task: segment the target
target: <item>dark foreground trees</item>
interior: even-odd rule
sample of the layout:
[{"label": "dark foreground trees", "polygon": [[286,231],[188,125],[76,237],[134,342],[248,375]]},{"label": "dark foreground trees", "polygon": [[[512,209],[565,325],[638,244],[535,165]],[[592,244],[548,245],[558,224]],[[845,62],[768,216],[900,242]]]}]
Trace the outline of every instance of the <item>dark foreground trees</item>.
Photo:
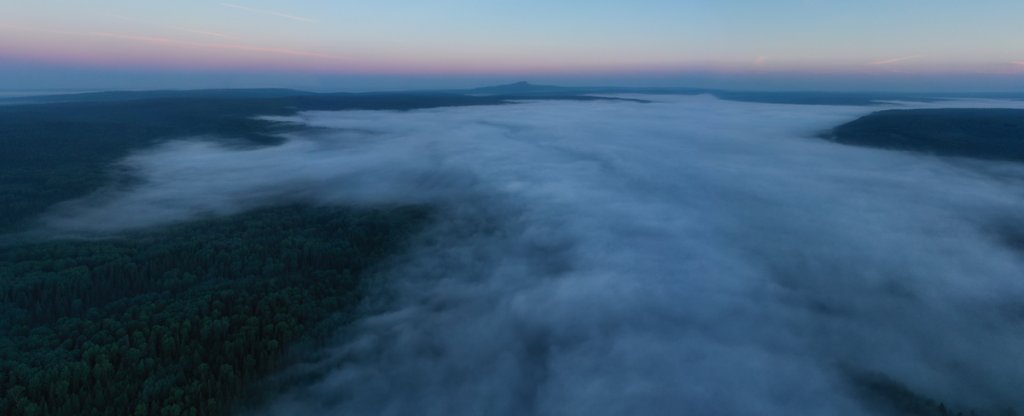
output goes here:
[{"label": "dark foreground trees", "polygon": [[203,415],[224,413],[251,382],[280,366],[286,346],[317,335],[317,325],[329,317],[348,320],[373,269],[427,219],[426,209],[401,208],[354,211],[322,208],[285,207],[264,210],[227,219],[206,221],[108,240],[44,242],[0,249],[0,415]]}]

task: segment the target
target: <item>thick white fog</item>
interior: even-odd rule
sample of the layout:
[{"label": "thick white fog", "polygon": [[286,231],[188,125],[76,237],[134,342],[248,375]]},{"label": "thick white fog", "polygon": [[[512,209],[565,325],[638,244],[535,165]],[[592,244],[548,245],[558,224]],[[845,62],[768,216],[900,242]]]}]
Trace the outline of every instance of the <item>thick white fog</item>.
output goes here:
[{"label": "thick white fog", "polygon": [[[340,204],[429,203],[441,207],[441,218],[389,272],[388,296],[357,327],[340,330],[334,345],[316,360],[288,371],[312,380],[273,400],[261,413],[276,415],[730,415],[849,415],[878,413],[855,380],[865,377],[891,380],[916,393],[955,405],[983,409],[1024,404],[1024,252],[1007,241],[1024,235],[1024,167],[1008,163],[957,160],[840,145],[815,138],[815,134],[879,108],[781,105],[728,102],[709,97],[659,97],[653,103],[556,101],[401,112],[314,112],[287,119],[323,128],[295,135],[274,148],[232,148],[197,139],[174,142],[130,157],[120,165],[141,181],[63,205],[44,217],[48,228],[65,232],[111,232],[239,211],[282,201]],[[958,105],[1007,107],[1007,103],[962,103]]]}]

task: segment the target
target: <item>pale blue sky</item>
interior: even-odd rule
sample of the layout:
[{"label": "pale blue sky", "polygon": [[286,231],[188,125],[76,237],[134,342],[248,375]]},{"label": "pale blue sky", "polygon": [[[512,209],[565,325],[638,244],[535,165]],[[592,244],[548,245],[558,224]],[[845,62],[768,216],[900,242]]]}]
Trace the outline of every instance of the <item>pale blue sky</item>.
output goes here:
[{"label": "pale blue sky", "polygon": [[758,80],[790,89],[803,81],[813,88],[890,88],[908,83],[949,83],[950,88],[1024,89],[1024,0],[719,0],[546,1],[448,0],[305,1],[261,0],[202,1],[90,0],[0,0],[0,88],[116,87],[128,76],[138,83],[177,86],[265,85],[341,87],[419,85],[427,86],[509,79],[642,83],[712,82],[737,85]]}]

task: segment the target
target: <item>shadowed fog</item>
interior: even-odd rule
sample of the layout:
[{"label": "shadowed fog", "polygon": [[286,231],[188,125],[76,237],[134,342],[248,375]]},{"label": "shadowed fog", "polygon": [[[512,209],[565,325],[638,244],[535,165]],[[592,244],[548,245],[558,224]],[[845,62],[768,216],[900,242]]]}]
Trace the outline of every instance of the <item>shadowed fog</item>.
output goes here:
[{"label": "shadowed fog", "polygon": [[[261,414],[473,415],[878,414],[870,396],[859,387],[864,378],[891,380],[917,394],[967,408],[1024,406],[1024,254],[1010,242],[1024,234],[1024,167],[1015,164],[937,158],[923,155],[845,146],[814,138],[817,133],[875,110],[867,107],[821,107],[740,103],[700,97],[653,97],[654,103],[561,101],[400,112],[316,112],[286,119],[318,127],[271,148],[229,148],[199,139],[172,142],[128,158],[118,166],[140,180],[59,207],[44,217],[45,227],[65,233],[105,233],[240,211],[262,205],[294,201],[324,204],[432,204],[442,208],[439,222],[389,272],[391,284],[370,317],[339,333],[336,343],[317,360],[287,371],[313,380],[271,401]],[[1001,103],[958,103],[973,106],[1007,106]]]}]

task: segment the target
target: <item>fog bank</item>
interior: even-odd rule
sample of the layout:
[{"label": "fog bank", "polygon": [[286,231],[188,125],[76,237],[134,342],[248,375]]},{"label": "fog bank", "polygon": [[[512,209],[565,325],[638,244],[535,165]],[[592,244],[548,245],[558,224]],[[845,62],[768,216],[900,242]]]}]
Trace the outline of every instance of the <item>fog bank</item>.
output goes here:
[{"label": "fog bank", "polygon": [[[652,97],[657,102],[541,102],[400,112],[314,112],[287,119],[323,129],[293,135],[281,146],[235,149],[201,140],[180,140],[131,156],[118,166],[141,181],[64,204],[43,217],[47,228],[69,233],[107,233],[230,213],[281,202],[352,205],[427,203],[441,207],[441,220],[391,271],[388,301],[373,315],[339,333],[336,343],[317,360],[286,372],[311,375],[314,382],[296,387],[261,410],[260,414],[473,415],[878,414],[880,408],[857,386],[857,376],[885,377],[920,395],[965,408],[1024,407],[1024,255],[1012,236],[1024,236],[1024,167],[1008,163],[957,160],[840,145],[814,138],[814,134],[878,109],[736,103],[701,97]],[[1020,106],[996,102],[942,104],[942,106]]]}]

